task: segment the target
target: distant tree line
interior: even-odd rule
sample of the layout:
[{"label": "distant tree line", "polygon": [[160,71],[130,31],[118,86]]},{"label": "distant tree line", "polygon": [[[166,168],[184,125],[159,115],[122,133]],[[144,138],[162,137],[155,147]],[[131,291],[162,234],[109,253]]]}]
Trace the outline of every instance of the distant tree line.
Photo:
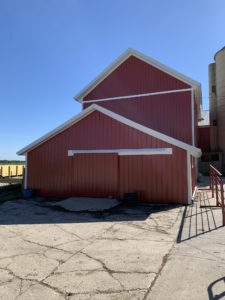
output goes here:
[{"label": "distant tree line", "polygon": [[18,165],[25,165],[25,161],[15,160],[0,160],[0,165],[15,165],[13,164]]}]

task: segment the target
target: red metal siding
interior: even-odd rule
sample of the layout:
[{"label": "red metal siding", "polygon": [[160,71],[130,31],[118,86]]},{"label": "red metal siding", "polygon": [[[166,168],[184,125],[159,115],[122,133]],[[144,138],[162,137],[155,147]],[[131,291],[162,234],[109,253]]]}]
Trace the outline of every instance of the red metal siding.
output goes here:
[{"label": "red metal siding", "polygon": [[109,196],[118,197],[118,158],[117,154],[81,154],[75,155],[72,159],[73,171],[71,180],[72,184],[71,188],[71,194],[81,196],[93,196],[93,193],[96,197],[100,197]]},{"label": "red metal siding", "polygon": [[[120,156],[120,196],[122,197],[125,192],[139,192],[142,202],[171,203],[186,203],[187,199],[187,189],[186,156],[186,152],[180,149],[174,147],[173,151],[173,155],[135,156],[137,157],[129,156]],[[182,184],[179,183],[181,179]]]},{"label": "red metal siding", "polygon": [[[161,95],[119,100],[96,102],[97,104],[126,117],[138,123],[178,139],[187,143],[192,143],[191,106],[191,92],[183,92],[181,93],[176,93]],[[84,102],[91,99],[99,99],[109,97],[122,96],[179,89],[190,88],[190,86],[160,70],[132,56],[123,63],[98,85],[84,98]],[[84,103],[83,109],[92,104]]]},{"label": "red metal siding", "polygon": [[198,147],[202,149],[202,151],[209,152],[210,150],[210,126],[206,127],[198,127]]},{"label": "red metal siding", "polygon": [[[192,135],[191,112],[190,92],[183,92],[185,93],[170,94],[135,98],[131,99],[99,102],[97,104],[102,106],[125,117],[145,126],[190,144],[192,144]],[[84,108],[85,108],[92,104],[84,104]]]},{"label": "red metal siding", "polygon": [[189,88],[191,87],[187,84],[156,68],[133,56],[131,56],[125,61],[108,76],[92,90],[89,94],[85,96],[84,100],[96,99],[120,96],[124,96],[137,94],[163,91],[181,89]]},{"label": "red metal siding", "polygon": [[[134,190],[142,191],[142,201],[155,202],[163,202],[186,203],[187,197],[186,151],[147,135],[120,123],[98,112],[93,112],[84,119],[51,139],[47,141],[28,153],[28,187],[36,190],[39,195],[48,196],[71,196],[75,195],[104,196],[115,195]],[[173,147],[173,155],[119,157],[116,155],[96,154],[90,155],[85,154],[68,157],[66,152],[70,149],[94,149],[145,148],[148,147]]]}]

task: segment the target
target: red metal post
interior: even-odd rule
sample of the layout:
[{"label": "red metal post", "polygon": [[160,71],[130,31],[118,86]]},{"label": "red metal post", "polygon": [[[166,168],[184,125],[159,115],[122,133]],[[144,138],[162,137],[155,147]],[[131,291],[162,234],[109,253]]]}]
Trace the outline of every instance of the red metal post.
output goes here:
[{"label": "red metal post", "polygon": [[214,198],[214,182],[215,180],[212,168],[211,170],[211,174],[212,188],[212,198]]},{"label": "red metal post", "polygon": [[218,195],[218,184],[219,184],[217,176],[215,176],[215,181],[216,195],[216,206],[219,206]]},{"label": "red metal post", "polygon": [[209,168],[209,178],[210,186],[210,190],[212,190],[212,173],[211,175],[212,171],[211,173],[211,168]]},{"label": "red metal post", "polygon": [[224,199],[224,192],[223,181],[222,179],[220,183],[221,189],[221,199],[222,213],[223,226],[225,226],[225,214]]}]

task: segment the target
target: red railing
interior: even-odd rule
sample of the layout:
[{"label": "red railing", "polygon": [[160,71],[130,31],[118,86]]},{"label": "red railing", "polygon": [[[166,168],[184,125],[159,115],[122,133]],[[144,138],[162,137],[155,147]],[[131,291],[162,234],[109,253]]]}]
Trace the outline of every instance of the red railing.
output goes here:
[{"label": "red railing", "polygon": [[212,192],[212,198],[216,197],[216,205],[217,207],[221,207],[222,211],[222,216],[223,226],[225,226],[225,216],[224,197],[224,184],[223,180],[222,175],[218,170],[211,165],[210,166],[210,189]]}]

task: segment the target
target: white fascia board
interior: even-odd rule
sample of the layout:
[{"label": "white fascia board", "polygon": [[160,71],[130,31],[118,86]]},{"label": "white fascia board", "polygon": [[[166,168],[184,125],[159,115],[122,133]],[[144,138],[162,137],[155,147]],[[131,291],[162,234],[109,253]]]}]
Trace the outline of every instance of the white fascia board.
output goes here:
[{"label": "white fascia board", "polygon": [[[93,80],[86,86],[76,95],[75,94],[74,99],[80,102],[81,102],[84,97],[89,93],[108,76],[120,65],[128,58],[131,56],[134,56],[139,59],[153,66],[174,77],[179,80],[188,84],[195,89],[197,98],[200,97],[201,92],[201,84],[198,82],[173,69],[161,63],[156,60],[145,55],[131,48],[128,49],[114,61],[105,69]],[[199,103],[201,102],[200,100]]]},{"label": "white fascia board", "polygon": [[179,72],[172,68],[167,66],[152,58],[134,49],[130,49],[131,53],[138,58],[142,59],[142,60],[151,65],[176,78],[192,86],[196,86],[196,87],[200,85],[200,83],[185,75]]},{"label": "white fascia board", "polygon": [[96,77],[79,92],[79,93],[74,96],[74,100],[76,100],[79,102],[92,90],[108,76],[120,65],[131,55],[129,49],[123,53],[118,57],[109,65]]},{"label": "white fascia board", "polygon": [[68,156],[72,156],[78,154],[106,154],[115,153],[121,156],[130,155],[171,155],[173,151],[172,152],[172,148],[141,148],[139,149],[109,149],[89,150],[68,150]]},{"label": "white fascia board", "polygon": [[193,88],[185,88],[187,89],[170,90],[162,91],[158,92],[146,93],[123,96],[113,97],[108,98],[92,99],[84,101],[81,101],[82,104],[93,103],[109,101],[119,100],[124,99],[131,99],[141,97],[154,96],[168,94],[176,93],[180,93],[189,91],[193,91]]},{"label": "white fascia board", "polygon": [[44,135],[38,139],[31,143],[17,152],[17,155],[23,155],[27,152],[31,150],[42,143],[46,141],[52,137],[56,135],[65,130],[74,124],[78,122],[93,111],[95,110],[93,106],[90,106],[84,110],[80,113],[74,117],[65,122],[48,133]]},{"label": "white fascia board", "polygon": [[156,138],[183,149],[189,152],[196,157],[201,157],[201,151],[200,149],[187,144],[171,137],[166,135],[144,126],[122,116],[104,108],[96,104],[92,104],[75,117],[64,123],[60,126],[40,138],[17,152],[18,155],[23,155],[36,147],[42,143],[63,131],[81,120],[94,111],[98,111],[120,122],[121,123],[131,127]]},{"label": "white fascia board", "polygon": [[200,157],[201,155],[201,149],[195,147],[185,143],[181,141],[166,135],[154,130],[135,122],[122,116],[115,113],[95,104],[94,104],[90,106],[97,107],[98,107],[98,110],[104,114],[122,123],[140,131],[156,138],[163,141],[176,146],[185,150],[189,152],[195,157]]}]

